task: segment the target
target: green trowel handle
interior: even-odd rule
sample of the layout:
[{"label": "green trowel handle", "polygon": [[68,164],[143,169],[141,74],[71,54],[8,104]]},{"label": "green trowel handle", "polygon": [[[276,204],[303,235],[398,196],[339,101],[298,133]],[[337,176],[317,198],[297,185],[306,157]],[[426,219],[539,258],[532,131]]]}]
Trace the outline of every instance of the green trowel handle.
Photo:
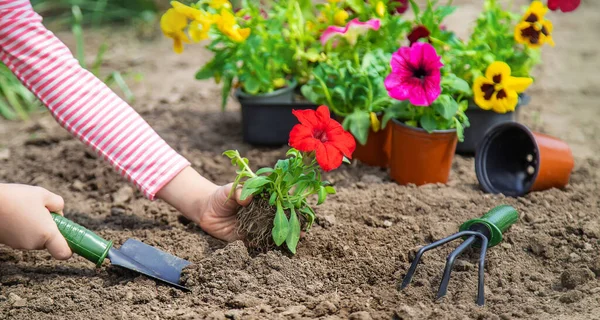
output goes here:
[{"label": "green trowel handle", "polygon": [[502,241],[502,234],[512,225],[518,221],[519,214],[514,207],[507,205],[501,205],[492,209],[480,218],[473,219],[466,222],[460,227],[460,231],[469,230],[472,226],[477,224],[486,226],[490,232],[490,237],[488,247],[491,247],[496,245]]},{"label": "green trowel handle", "polygon": [[62,235],[64,236],[69,246],[73,252],[80,255],[90,261],[95,263],[97,267],[101,266],[109,251],[113,244],[112,241],[105,240],[91,231],[78,224],[77,224],[62,216],[54,213],[51,213],[53,219]]}]

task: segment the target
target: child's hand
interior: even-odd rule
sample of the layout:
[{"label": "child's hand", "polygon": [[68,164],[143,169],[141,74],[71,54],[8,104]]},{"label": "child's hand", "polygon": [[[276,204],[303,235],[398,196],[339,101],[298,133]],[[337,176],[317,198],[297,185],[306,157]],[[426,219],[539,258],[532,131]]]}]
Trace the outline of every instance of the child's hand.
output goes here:
[{"label": "child's hand", "polygon": [[158,197],[164,200],[176,208],[186,217],[196,223],[207,233],[216,238],[227,241],[233,241],[243,238],[237,234],[236,216],[237,210],[240,205],[246,206],[250,203],[251,199],[247,199],[243,201],[238,200],[242,190],[238,190],[232,198],[227,201],[232,184],[221,186],[216,185],[204,178],[191,167],[188,167],[182,171],[157,193]]},{"label": "child's hand", "polygon": [[55,259],[65,260],[71,257],[72,253],[66,241],[59,231],[51,216],[50,211],[61,214],[64,206],[64,201],[61,197],[43,188],[17,184],[0,184],[0,243],[5,244],[15,249],[36,250],[47,249]]}]

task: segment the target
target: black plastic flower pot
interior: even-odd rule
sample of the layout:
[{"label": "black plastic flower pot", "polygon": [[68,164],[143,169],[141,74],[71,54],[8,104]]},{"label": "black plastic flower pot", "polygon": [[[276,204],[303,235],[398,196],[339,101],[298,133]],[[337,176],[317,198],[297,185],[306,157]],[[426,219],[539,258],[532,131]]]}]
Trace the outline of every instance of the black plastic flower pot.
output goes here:
[{"label": "black plastic flower pot", "polygon": [[276,146],[287,145],[289,138],[289,134],[293,127],[299,123],[296,117],[292,114],[292,110],[310,109],[316,110],[318,106],[314,104],[306,102],[278,103],[260,103],[245,101],[241,101],[243,136],[243,140],[250,144],[262,146]]},{"label": "black plastic flower pot", "polygon": [[490,110],[483,110],[473,103],[469,104],[469,108],[465,112],[470,122],[470,126],[464,130],[464,141],[457,144],[456,153],[464,155],[468,155],[473,156],[478,145],[486,134],[489,129],[500,123],[510,121],[518,121],[518,113],[520,108],[528,104],[530,99],[528,95],[521,95],[519,98],[519,102],[514,112],[509,112],[504,114],[500,114]]},{"label": "black plastic flower pot", "polygon": [[532,131],[522,124],[515,122],[503,122],[490,129],[477,148],[475,159],[476,175],[481,187],[485,192],[514,197],[522,196],[531,191],[539,191],[554,188],[562,188],[567,185],[574,165],[574,160],[569,146],[563,141],[554,137]]},{"label": "black plastic flower pot", "polygon": [[284,88],[279,89],[269,93],[263,94],[254,95],[246,93],[240,88],[237,89],[235,95],[237,99],[242,105],[245,103],[251,103],[255,104],[262,103],[277,104],[275,103],[284,104],[286,103],[291,104],[294,100],[295,90],[297,86],[297,82],[295,80],[291,80],[288,86]]}]

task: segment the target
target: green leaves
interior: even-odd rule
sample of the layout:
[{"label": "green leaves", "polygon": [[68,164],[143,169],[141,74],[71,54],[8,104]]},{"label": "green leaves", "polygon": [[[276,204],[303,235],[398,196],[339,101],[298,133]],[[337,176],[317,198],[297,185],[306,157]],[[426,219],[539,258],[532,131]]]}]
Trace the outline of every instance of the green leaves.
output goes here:
[{"label": "green leaves", "polygon": [[438,128],[437,122],[435,117],[431,112],[427,112],[420,120],[420,124],[423,129],[430,133]]},{"label": "green leaves", "polygon": [[351,132],[352,134],[360,144],[365,145],[367,141],[370,130],[370,114],[367,112],[359,110],[356,110],[345,118],[343,122],[343,127]]},{"label": "green leaves", "polygon": [[296,253],[296,248],[300,238],[300,234],[301,228],[299,220],[294,208],[290,208],[290,213],[289,226],[288,233],[286,239],[286,243],[289,250],[294,254]]},{"label": "green leaves", "polygon": [[290,230],[290,225],[282,206],[280,202],[277,202],[277,207],[275,217],[273,223],[272,235],[274,241],[277,246],[281,246],[287,238]]},{"label": "green leaves", "polygon": [[365,1],[363,0],[347,0],[346,2],[353,11],[359,14],[363,14],[365,11],[366,10],[365,5]]},{"label": "green leaves", "polygon": [[445,94],[441,94],[436,100],[432,105],[432,106],[436,113],[438,113],[443,119],[447,120],[451,120],[456,114],[458,110],[458,105],[456,101],[450,96]]}]

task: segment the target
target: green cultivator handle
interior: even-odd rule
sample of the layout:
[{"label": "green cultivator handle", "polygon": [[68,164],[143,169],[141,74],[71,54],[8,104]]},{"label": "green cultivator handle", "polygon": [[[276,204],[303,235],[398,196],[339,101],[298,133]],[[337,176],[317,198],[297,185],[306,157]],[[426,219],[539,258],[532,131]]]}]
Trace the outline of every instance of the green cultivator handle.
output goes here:
[{"label": "green cultivator handle", "polygon": [[97,268],[101,266],[114,242],[105,240],[91,231],[78,224],[75,223],[64,217],[54,213],[52,213],[53,220],[57,225],[59,230],[66,240],[69,246],[73,252],[78,254],[90,261],[96,264]]},{"label": "green cultivator handle", "polygon": [[492,247],[500,243],[503,238],[503,232],[507,230],[512,225],[517,222],[519,215],[516,209],[508,205],[501,205],[494,208],[480,218],[470,220],[461,225],[460,231],[472,230],[479,225],[485,226],[489,231],[490,236],[489,239],[488,247]]}]

